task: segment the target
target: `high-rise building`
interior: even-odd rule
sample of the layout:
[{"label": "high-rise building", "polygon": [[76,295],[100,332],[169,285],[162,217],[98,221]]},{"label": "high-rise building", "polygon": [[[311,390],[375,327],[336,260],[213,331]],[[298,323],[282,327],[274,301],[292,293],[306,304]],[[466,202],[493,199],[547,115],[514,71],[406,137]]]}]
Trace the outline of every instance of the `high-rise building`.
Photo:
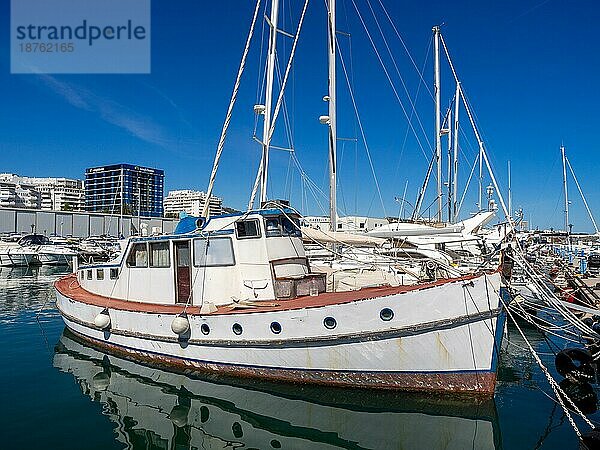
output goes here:
[{"label": "high-rise building", "polygon": [[[11,184],[15,184],[15,189],[20,191],[24,197],[21,203],[34,205],[29,207],[60,211],[66,210],[77,211],[82,211],[84,208],[84,200],[83,181],[64,178],[54,178],[24,177],[13,174],[0,174],[0,182]],[[31,190],[35,190],[40,194],[39,196],[30,192]],[[5,186],[5,192],[7,196],[10,189]],[[17,184],[22,189],[16,189]],[[40,197],[40,202],[37,201],[37,197]]]},{"label": "high-rise building", "polygon": [[101,212],[114,214],[139,215],[147,217],[163,217],[164,170],[124,164],[117,164],[86,169],[85,190],[85,210],[91,212]]},{"label": "high-rise building", "polygon": [[[201,215],[207,198],[206,193],[201,191],[187,190],[176,190],[169,191],[168,195],[164,200],[164,211],[166,216],[176,216],[181,212],[185,212],[192,215],[197,216]],[[221,215],[223,210],[222,203],[222,199],[211,195],[209,202],[209,216]]]}]

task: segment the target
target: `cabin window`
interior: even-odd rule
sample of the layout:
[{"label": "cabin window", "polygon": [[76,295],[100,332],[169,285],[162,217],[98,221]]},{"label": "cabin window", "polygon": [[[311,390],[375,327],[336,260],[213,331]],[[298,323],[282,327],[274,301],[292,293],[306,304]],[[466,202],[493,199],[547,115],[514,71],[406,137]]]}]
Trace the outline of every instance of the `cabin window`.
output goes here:
[{"label": "cabin window", "polygon": [[365,223],[361,222],[359,225],[360,230],[361,229],[364,229],[365,227]]},{"label": "cabin window", "polygon": [[295,218],[292,222],[288,217],[282,216],[281,218],[281,222],[283,233],[283,235],[290,236],[301,237],[301,233],[299,227],[299,223]]},{"label": "cabin window", "polygon": [[226,266],[235,265],[235,261],[231,238],[211,238],[209,239],[194,239],[194,266],[201,266],[212,267],[217,266]]},{"label": "cabin window", "polygon": [[266,218],[265,224],[266,232],[266,237],[293,236],[300,237],[301,233],[299,227],[299,221],[296,219],[291,220],[285,216],[278,217],[272,217]]},{"label": "cabin window", "polygon": [[87,278],[88,280],[92,280],[92,270],[90,269],[88,270],[87,271]]},{"label": "cabin window", "polygon": [[117,279],[118,277],[118,269],[116,268],[111,268],[110,271],[110,279]]},{"label": "cabin window", "polygon": [[104,269],[97,269],[96,272],[96,279],[99,280],[104,280]]},{"label": "cabin window", "polygon": [[147,247],[146,243],[137,243],[132,246],[132,248],[127,259],[127,267],[148,267],[148,254]]},{"label": "cabin window", "polygon": [[337,224],[337,228],[340,229],[342,229],[342,224],[340,223],[341,224]]},{"label": "cabin window", "polygon": [[236,235],[238,239],[253,238],[260,237],[260,230],[259,223],[257,219],[253,219],[249,220],[242,220],[236,222]]},{"label": "cabin window", "polygon": [[280,225],[279,218],[277,217],[271,217],[266,219],[265,225],[266,231],[266,236],[269,237],[278,237],[282,235]]},{"label": "cabin window", "polygon": [[170,267],[170,248],[168,240],[167,242],[156,242],[150,243],[150,267],[159,267],[166,268]]}]

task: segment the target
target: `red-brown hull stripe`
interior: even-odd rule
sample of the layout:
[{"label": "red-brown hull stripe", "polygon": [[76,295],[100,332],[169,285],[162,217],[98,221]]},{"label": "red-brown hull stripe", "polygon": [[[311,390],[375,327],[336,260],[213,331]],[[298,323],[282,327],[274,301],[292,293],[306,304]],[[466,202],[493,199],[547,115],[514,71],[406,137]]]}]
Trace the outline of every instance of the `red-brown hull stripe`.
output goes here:
[{"label": "red-brown hull stripe", "polygon": [[[235,309],[228,305],[219,307],[212,315],[229,314],[242,314],[321,307],[330,305],[350,303],[356,301],[404,293],[418,290],[422,290],[450,283],[469,281],[479,276],[470,275],[464,277],[439,280],[432,283],[393,287],[389,286],[366,288],[355,291],[324,293],[317,296],[306,296],[288,300],[277,300],[275,306],[272,299],[263,305],[252,308]],[[79,302],[100,307],[126,311],[171,314],[179,314],[184,309],[184,305],[147,303],[136,301],[115,299],[91,293],[81,287],[75,275],[71,274],[56,281],[55,286],[56,290],[66,297]],[[193,315],[200,314],[200,308],[192,305],[186,308],[186,313]]]}]

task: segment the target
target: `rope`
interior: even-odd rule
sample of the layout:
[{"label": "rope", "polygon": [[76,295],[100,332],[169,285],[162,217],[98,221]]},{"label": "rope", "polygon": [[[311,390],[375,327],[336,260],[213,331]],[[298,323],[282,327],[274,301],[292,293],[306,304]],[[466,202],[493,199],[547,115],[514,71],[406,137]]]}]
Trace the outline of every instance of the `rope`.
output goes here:
[{"label": "rope", "polygon": [[500,295],[500,298],[515,326],[523,339],[536,362],[546,377],[567,417],[577,436],[581,439],[582,435],[573,418],[569,409],[565,404],[563,397],[569,403],[574,411],[589,425],[591,429],[595,429],[594,425],[581,411],[556,382],[531,345],[521,328],[518,324],[511,311],[507,306]]},{"label": "rope", "polygon": [[208,217],[209,212],[210,198],[211,197],[218,168],[224,145],[234,106],[236,101],[242,75],[244,71],[246,61],[252,37],[254,33],[254,29],[260,6],[261,0],[257,0],[251,25],[246,42],[231,98],[221,133],[209,182],[206,194],[206,201],[203,208],[202,215],[204,217]]}]

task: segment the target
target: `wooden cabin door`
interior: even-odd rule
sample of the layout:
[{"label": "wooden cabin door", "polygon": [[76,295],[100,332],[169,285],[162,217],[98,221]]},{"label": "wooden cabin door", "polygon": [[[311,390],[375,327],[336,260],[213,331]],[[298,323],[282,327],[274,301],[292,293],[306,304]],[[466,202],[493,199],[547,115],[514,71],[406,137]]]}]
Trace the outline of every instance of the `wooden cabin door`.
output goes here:
[{"label": "wooden cabin door", "polygon": [[191,262],[190,241],[174,241],[175,259],[175,290],[176,302],[179,303],[192,303],[191,288]]}]

